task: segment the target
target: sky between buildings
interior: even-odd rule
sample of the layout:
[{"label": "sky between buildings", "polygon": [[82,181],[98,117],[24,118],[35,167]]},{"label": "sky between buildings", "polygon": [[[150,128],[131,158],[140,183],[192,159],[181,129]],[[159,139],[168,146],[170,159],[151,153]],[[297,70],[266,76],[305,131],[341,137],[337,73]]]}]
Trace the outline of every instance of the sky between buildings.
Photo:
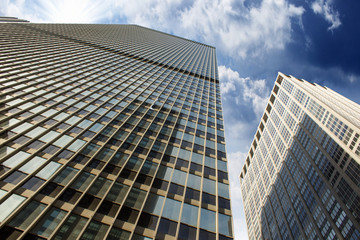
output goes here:
[{"label": "sky between buildings", "polygon": [[360,17],[360,1],[354,0],[196,0],[29,0],[0,0],[0,16],[13,16],[33,22],[58,23],[87,23],[136,24],[208,44],[216,47],[222,96],[231,188],[232,206],[234,221],[235,239],[248,239],[238,177],[277,75],[279,71],[328,87],[358,103],[360,102]]}]

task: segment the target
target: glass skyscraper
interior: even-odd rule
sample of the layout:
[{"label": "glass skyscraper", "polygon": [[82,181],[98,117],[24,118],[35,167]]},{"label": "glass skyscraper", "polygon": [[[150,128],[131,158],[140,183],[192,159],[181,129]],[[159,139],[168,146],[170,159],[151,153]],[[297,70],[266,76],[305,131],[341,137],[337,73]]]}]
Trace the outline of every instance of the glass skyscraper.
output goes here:
[{"label": "glass skyscraper", "polygon": [[0,156],[0,239],[217,239],[232,239],[233,230],[230,204],[223,120],[215,48],[207,45],[134,25],[44,24],[22,23],[0,23],[0,85],[1,89],[0,118],[1,129]]},{"label": "glass skyscraper", "polygon": [[266,108],[253,141],[240,176],[241,187],[249,236],[250,239],[360,239],[360,143],[359,139],[360,129],[360,106],[328,88],[283,74],[279,73]]}]

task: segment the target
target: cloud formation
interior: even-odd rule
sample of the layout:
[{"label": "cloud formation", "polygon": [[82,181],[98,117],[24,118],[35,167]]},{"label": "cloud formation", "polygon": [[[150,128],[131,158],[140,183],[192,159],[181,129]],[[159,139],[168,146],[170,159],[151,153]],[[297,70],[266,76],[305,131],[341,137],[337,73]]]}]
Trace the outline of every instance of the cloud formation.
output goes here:
[{"label": "cloud formation", "polygon": [[150,27],[160,27],[160,30],[173,32],[175,34],[190,38],[199,40],[215,46],[225,53],[234,58],[252,56],[258,56],[261,52],[273,49],[283,49],[286,43],[291,42],[291,20],[295,18],[299,19],[304,12],[304,8],[293,5],[284,0],[263,0],[259,6],[246,7],[242,2],[231,0],[196,0],[192,2],[174,1],[139,1],[135,0],[130,4],[123,2],[118,3],[120,14],[134,23]]},{"label": "cloud formation", "polygon": [[315,0],[311,5],[311,7],[314,12],[315,13],[320,15],[324,17],[326,21],[330,23],[331,25],[332,26],[328,27],[328,30],[334,30],[334,29],[339,27],[341,24],[339,13],[339,12],[333,9],[332,4],[332,0]]},{"label": "cloud formation", "polygon": [[100,22],[104,19],[124,19],[128,22],[145,26],[200,41],[216,46],[225,54],[233,58],[256,57],[267,51],[274,49],[284,49],[285,45],[291,41],[291,23],[293,19],[300,21],[305,8],[290,4],[285,0],[264,0],[258,5],[245,6],[243,1],[227,0],[199,0],[191,1],[169,0],[134,0],[130,2],[126,1],[104,0],[100,1],[94,0],[60,0],[56,1],[42,0],[35,1],[25,0],[0,0],[2,8],[0,14],[10,16],[20,16],[32,22],[92,23]]},{"label": "cloud formation", "polygon": [[237,226],[246,226],[246,222],[243,216],[244,214],[242,198],[241,193],[241,189],[239,180],[239,176],[246,158],[247,153],[239,152],[234,152],[229,154],[228,155],[228,164],[229,178],[231,189],[230,191],[233,211],[232,211],[234,222],[238,225],[234,227],[236,239],[246,239],[248,238],[246,230],[245,230]]},{"label": "cloud formation", "polygon": [[34,1],[26,0],[16,0],[12,1],[6,0],[0,0],[0,15],[7,16],[17,17],[37,23],[95,23],[99,22],[105,18],[111,17],[111,11],[107,11],[111,8],[112,1],[108,0],[99,1],[83,0],[57,0],[59,1],[41,0]]},{"label": "cloud formation", "polygon": [[223,98],[226,100],[232,100],[238,105],[245,105],[252,108],[258,119],[260,119],[261,115],[262,115],[269,96],[269,90],[266,85],[266,80],[262,79],[258,80],[254,79],[240,77],[239,73],[225,66],[219,66],[219,70],[220,86]]}]

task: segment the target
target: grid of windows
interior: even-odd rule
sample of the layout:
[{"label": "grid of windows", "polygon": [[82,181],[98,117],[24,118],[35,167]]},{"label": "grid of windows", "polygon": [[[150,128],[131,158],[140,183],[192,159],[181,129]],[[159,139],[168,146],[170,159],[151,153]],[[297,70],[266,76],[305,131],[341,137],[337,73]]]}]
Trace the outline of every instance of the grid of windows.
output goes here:
[{"label": "grid of windows", "polygon": [[[356,239],[360,237],[360,221],[359,217],[360,187],[359,183],[360,167],[360,160],[355,148],[358,137],[356,123],[349,122],[335,110],[328,107],[327,103],[319,101],[317,97],[311,94],[329,95],[324,99],[340,97],[332,92],[323,93],[325,88],[279,73],[276,83],[247,159],[246,163],[240,176],[242,192],[250,239],[286,239],[290,238],[299,239]],[[357,104],[352,116],[356,116],[360,108]],[[341,96],[339,102],[349,102]],[[349,142],[353,138],[353,143]]]},{"label": "grid of windows", "polygon": [[1,235],[11,237],[67,239],[78,235],[83,239],[142,239],[146,237],[152,239],[174,238],[185,239],[232,239],[232,225],[222,112],[214,48],[201,44],[136,26],[36,24],[7,24],[0,24],[2,36],[1,69],[1,129],[0,162],[1,198],[0,207]]}]

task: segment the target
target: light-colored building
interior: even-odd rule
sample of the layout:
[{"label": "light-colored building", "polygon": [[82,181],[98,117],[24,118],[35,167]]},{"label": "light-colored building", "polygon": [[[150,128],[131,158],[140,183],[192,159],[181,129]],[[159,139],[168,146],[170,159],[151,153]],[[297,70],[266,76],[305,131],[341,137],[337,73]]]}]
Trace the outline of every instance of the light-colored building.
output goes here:
[{"label": "light-colored building", "polygon": [[233,239],[223,121],[215,48],[207,45],[134,25],[56,24],[8,23],[0,23],[0,85],[1,89],[0,118],[1,133],[0,148],[0,239],[226,239]]},{"label": "light-colored building", "polygon": [[241,187],[248,230],[249,239],[360,239],[360,106],[330,89],[279,72],[269,100],[253,141],[240,176]]}]

